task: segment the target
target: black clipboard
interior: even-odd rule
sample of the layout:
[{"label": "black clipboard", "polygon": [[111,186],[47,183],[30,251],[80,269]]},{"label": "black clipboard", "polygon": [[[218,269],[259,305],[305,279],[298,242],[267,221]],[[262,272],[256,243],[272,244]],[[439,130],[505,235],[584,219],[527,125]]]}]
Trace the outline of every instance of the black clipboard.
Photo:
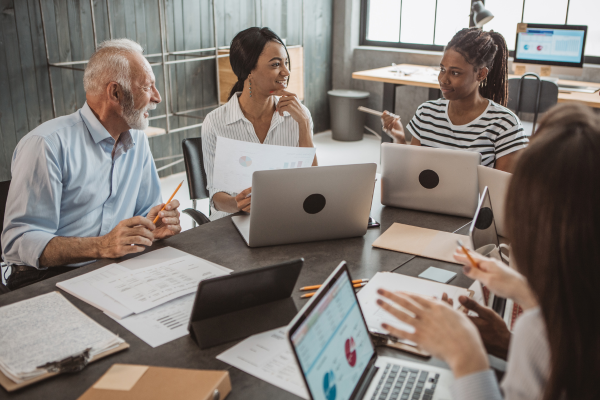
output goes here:
[{"label": "black clipboard", "polygon": [[297,309],[291,296],[304,262],[302,258],[283,263],[205,280],[200,282],[195,299],[188,329],[191,336],[201,349],[244,338],[257,333],[287,325],[297,313]]}]

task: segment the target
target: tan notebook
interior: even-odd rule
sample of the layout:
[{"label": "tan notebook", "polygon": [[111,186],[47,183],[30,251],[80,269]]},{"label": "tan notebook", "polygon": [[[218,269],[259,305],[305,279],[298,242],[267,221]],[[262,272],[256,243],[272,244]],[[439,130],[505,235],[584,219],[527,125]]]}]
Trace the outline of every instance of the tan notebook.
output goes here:
[{"label": "tan notebook", "polygon": [[161,400],[165,399],[174,400],[223,400],[230,392],[232,388],[228,371],[184,369],[124,364],[114,364],[100,379],[81,396],[78,400]]},{"label": "tan notebook", "polygon": [[453,254],[457,246],[457,240],[461,240],[466,247],[471,249],[470,240],[468,236],[422,228],[398,223],[395,223],[387,230],[374,242],[372,246],[389,250],[411,254],[423,257],[435,259],[452,263],[458,263],[453,259]]}]

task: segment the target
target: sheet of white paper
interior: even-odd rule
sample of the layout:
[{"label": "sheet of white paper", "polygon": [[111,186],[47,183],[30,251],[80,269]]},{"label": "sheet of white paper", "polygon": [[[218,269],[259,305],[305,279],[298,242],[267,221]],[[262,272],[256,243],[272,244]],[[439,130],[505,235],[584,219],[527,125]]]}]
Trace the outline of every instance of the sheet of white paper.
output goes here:
[{"label": "sheet of white paper", "polygon": [[285,327],[253,335],[217,356],[218,359],[271,384],[305,399],[309,398],[305,384],[298,366],[287,339]]},{"label": "sheet of white paper", "polygon": [[[190,256],[190,254],[172,247],[168,246],[163,248],[149,252],[119,263],[120,265],[129,269],[134,270],[151,266],[181,257],[186,256]],[[205,262],[218,266],[219,265],[204,259]]]},{"label": "sheet of white paper", "polygon": [[126,318],[116,321],[149,345],[154,348],[184,336],[188,334],[188,325],[195,298],[195,294],[189,294],[139,314],[132,315]]},{"label": "sheet of white paper", "polygon": [[317,148],[308,148],[268,145],[241,141],[225,138],[218,136],[217,141],[213,177],[213,185],[219,189],[238,193],[252,186],[252,172],[267,170],[311,167]]},{"label": "sheet of white paper", "polygon": [[103,311],[113,318],[120,319],[132,314],[131,310],[93,286],[93,283],[129,272],[130,270],[118,264],[111,264],[85,274],[56,284],[61,289],[85,302],[86,302]]},{"label": "sheet of white paper", "polygon": [[[461,306],[457,299],[461,295],[469,296],[467,289],[395,273],[385,272],[377,272],[374,277],[369,280],[368,284],[361,289],[357,296],[369,330],[382,333],[388,333],[380,326],[383,322],[402,330],[409,332],[415,332],[412,326],[402,322],[382,309],[376,302],[378,298],[382,298],[377,293],[378,289],[382,288],[392,292],[401,291],[414,293],[426,296],[441,298],[445,291],[449,297],[453,299],[454,308],[457,309]],[[415,344],[409,341],[402,341],[406,343]]]},{"label": "sheet of white paper", "polygon": [[123,340],[87,316],[58,292],[52,292],[8,305],[0,308],[0,369],[7,376],[17,383],[43,374],[47,371],[38,367],[50,362],[60,361],[68,357],[80,354],[90,347],[90,355],[95,355],[122,344]]},{"label": "sheet of white paper", "polygon": [[93,283],[93,286],[100,290],[136,313],[141,313],[182,296],[196,292],[199,281],[228,274],[231,270],[214,264],[194,256],[188,255],[148,267],[138,269]]}]

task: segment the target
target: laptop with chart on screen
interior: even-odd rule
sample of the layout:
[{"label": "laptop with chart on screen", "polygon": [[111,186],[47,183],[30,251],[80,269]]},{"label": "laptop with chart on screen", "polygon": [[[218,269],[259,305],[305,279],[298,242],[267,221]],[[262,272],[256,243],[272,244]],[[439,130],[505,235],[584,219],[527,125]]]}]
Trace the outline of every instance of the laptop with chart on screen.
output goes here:
[{"label": "laptop with chart on screen", "polygon": [[425,364],[389,357],[378,356],[372,343],[362,312],[352,285],[346,263],[342,262],[289,325],[288,338],[312,400],[356,400],[360,399],[375,400],[381,399],[447,400],[451,399],[450,386],[453,381],[452,373],[448,370]]}]

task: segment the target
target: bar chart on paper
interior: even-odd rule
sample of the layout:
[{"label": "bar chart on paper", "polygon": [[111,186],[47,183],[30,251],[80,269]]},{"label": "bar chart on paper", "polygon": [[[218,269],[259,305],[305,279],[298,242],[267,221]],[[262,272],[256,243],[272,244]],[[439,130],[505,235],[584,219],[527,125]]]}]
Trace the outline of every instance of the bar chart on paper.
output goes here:
[{"label": "bar chart on paper", "polygon": [[252,186],[252,174],[257,171],[311,167],[316,153],[316,148],[306,148],[286,146],[280,146],[240,141],[221,137],[217,137],[217,143],[215,155],[213,178],[213,186],[222,190],[238,193]]}]

